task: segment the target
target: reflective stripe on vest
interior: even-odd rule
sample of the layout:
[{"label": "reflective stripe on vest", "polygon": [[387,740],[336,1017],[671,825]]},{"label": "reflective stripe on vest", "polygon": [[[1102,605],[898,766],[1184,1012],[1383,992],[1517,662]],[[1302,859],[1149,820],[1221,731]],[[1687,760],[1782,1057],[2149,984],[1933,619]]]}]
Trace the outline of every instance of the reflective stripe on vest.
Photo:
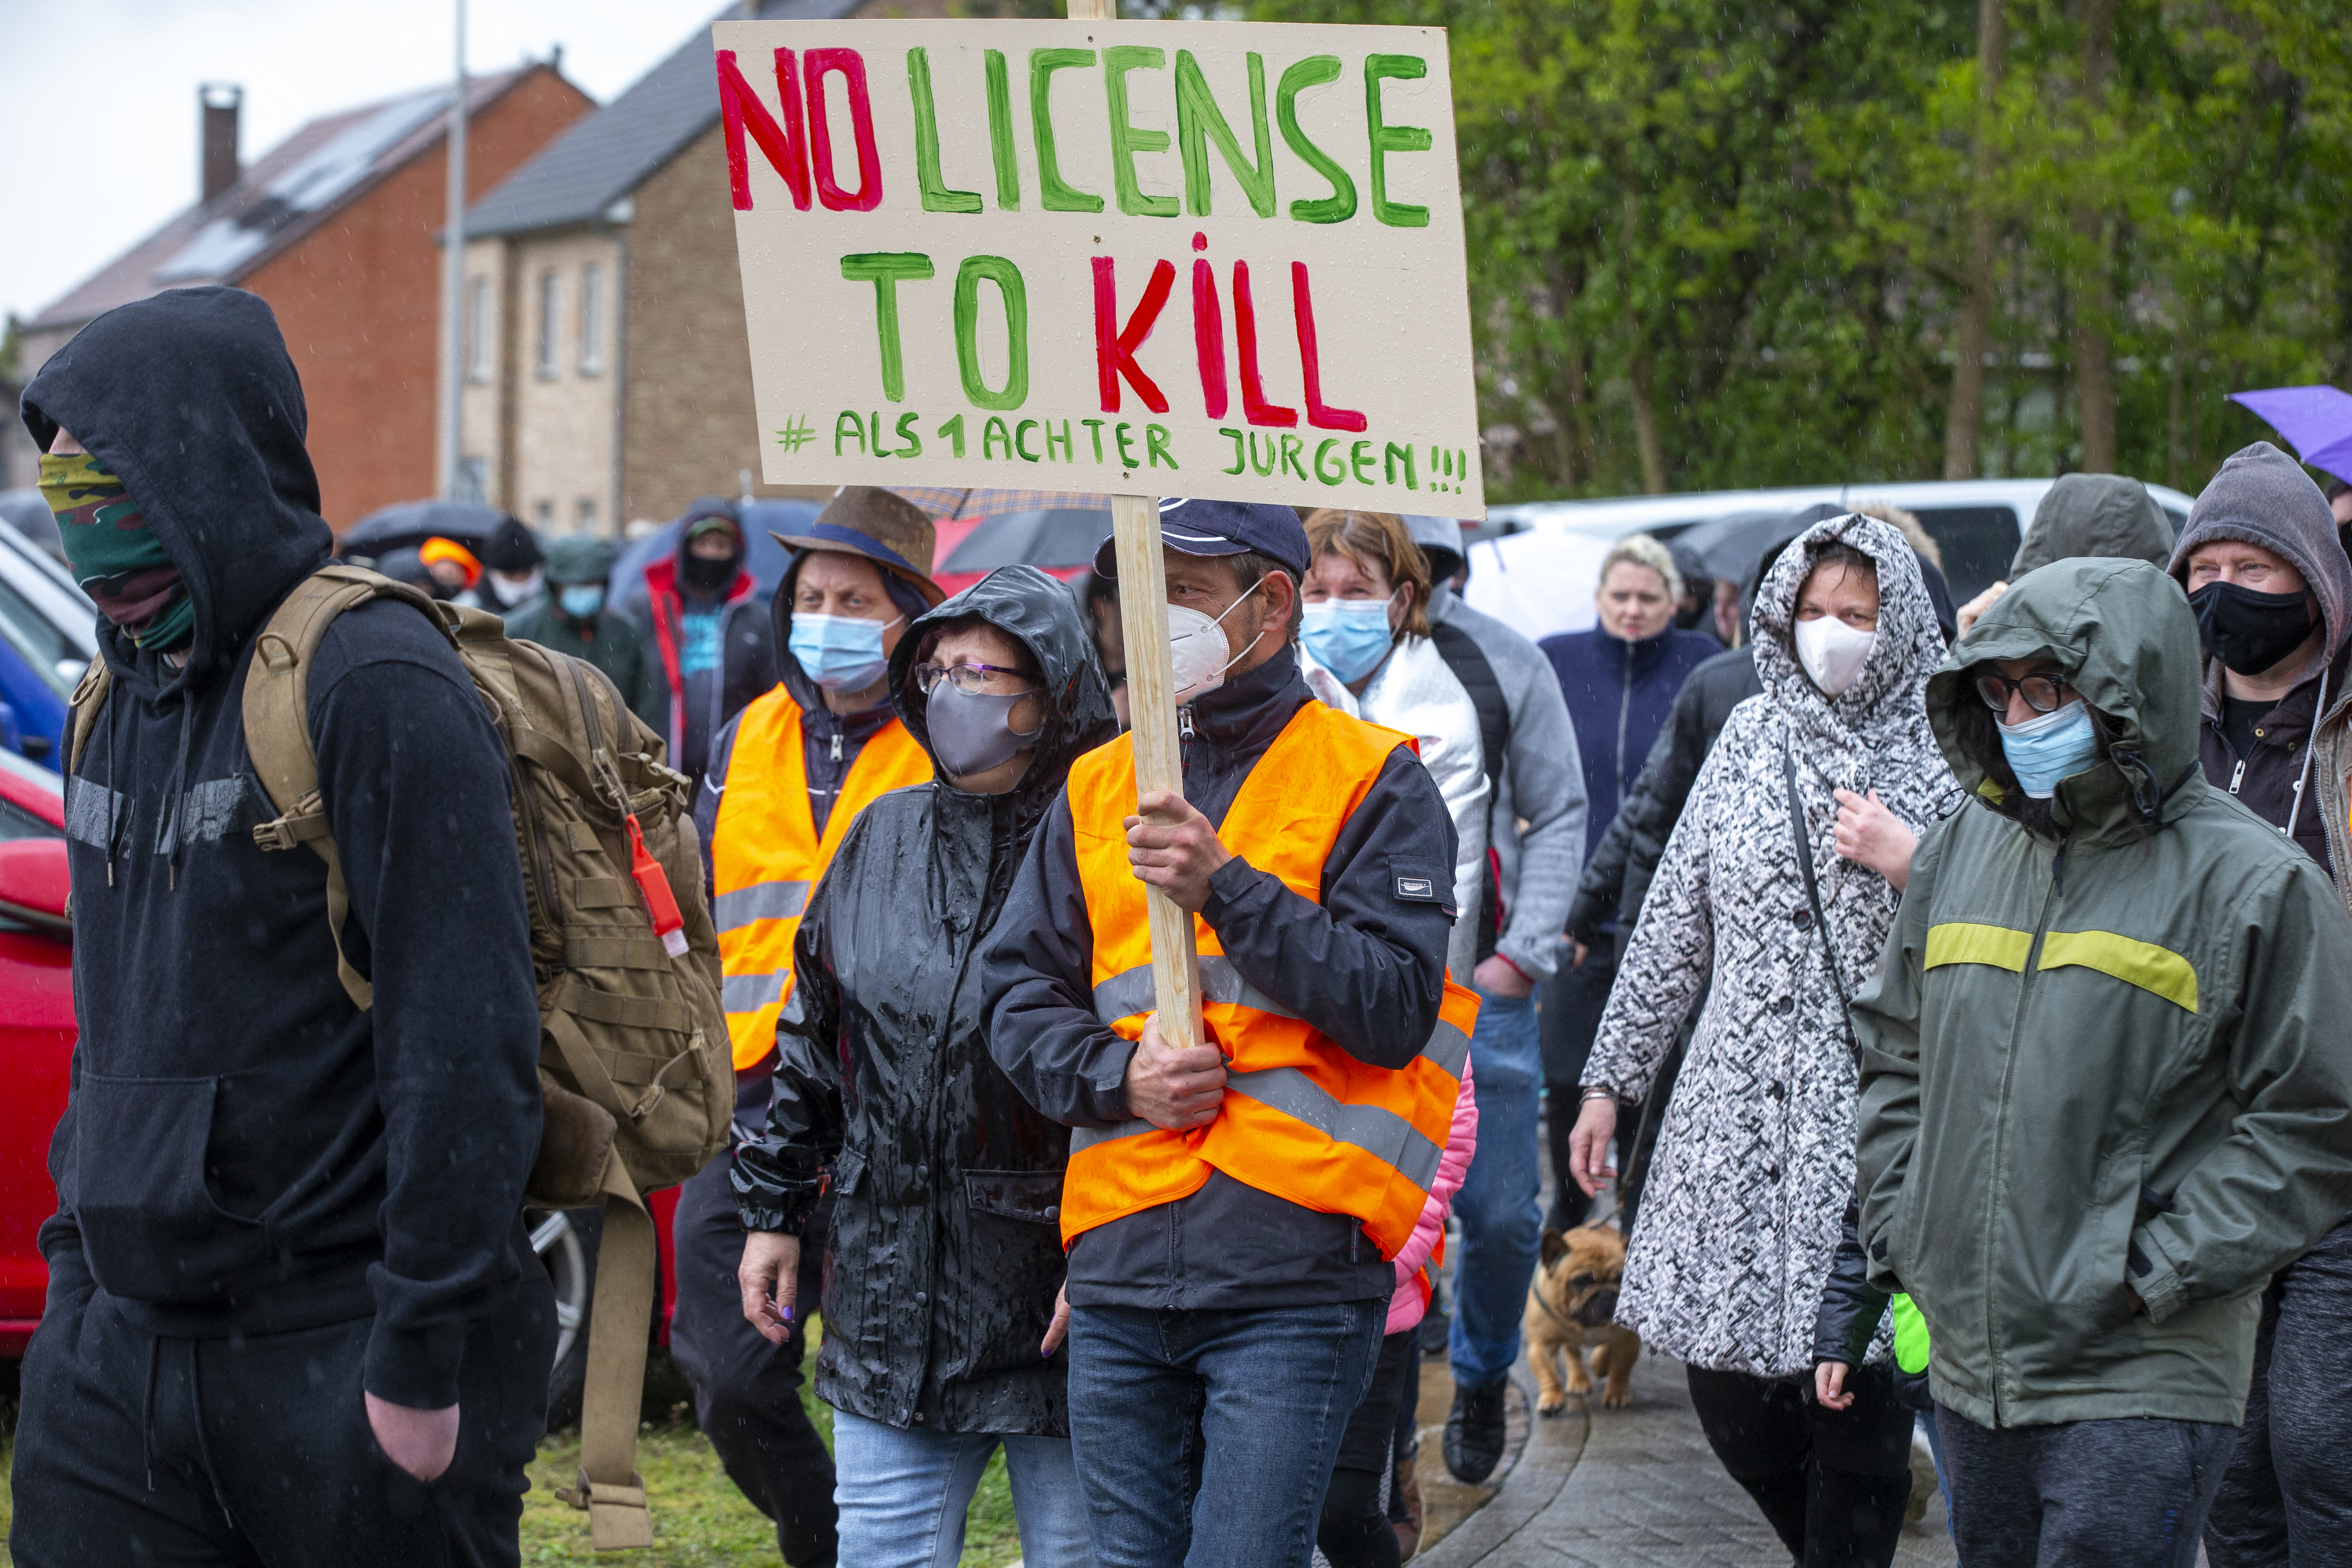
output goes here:
[{"label": "reflective stripe on vest", "polygon": [[[1195,920],[1204,1025],[1230,1058],[1226,1096],[1214,1123],[1188,1133],[1169,1133],[1139,1120],[1106,1129],[1074,1130],[1060,1220],[1066,1246],[1088,1228],[1197,1192],[1212,1169],[1313,1210],[1355,1215],[1388,1258],[1401,1251],[1417,1223],[1448,1137],[1478,998],[1447,980],[1439,1022],[1426,1048],[1401,1071],[1361,1063],[1242,974],[1204,921]],[[1318,902],[1324,867],[1339,832],[1404,737],[1312,702],[1302,707],[1250,773],[1219,829],[1226,847],[1308,900]],[[1130,742],[1123,736],[1079,760],[1067,784],[1077,868],[1094,937],[1093,996],[1097,1016],[1125,1038],[1137,1038],[1155,1000],[1143,891],[1129,863],[1123,822],[1137,798]]]},{"label": "reflective stripe on vest", "polygon": [[778,1017],[791,989],[793,940],[811,892],[856,816],[875,798],[890,790],[932,780],[930,758],[895,717],[866,740],[848,770],[821,838],[815,832],[809,798],[801,709],[781,685],[742,710],[713,835],[714,916],[723,969],[722,997],[738,1070],[755,1065],[772,1049]]}]

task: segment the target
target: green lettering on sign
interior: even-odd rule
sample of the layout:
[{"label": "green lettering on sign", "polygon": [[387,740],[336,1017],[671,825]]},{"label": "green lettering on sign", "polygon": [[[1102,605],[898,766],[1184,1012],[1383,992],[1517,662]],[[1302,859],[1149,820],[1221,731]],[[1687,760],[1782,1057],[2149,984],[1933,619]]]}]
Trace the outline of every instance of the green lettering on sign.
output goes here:
[{"label": "green lettering on sign", "polygon": [[958,414],[941,424],[936,433],[940,437],[950,441],[953,458],[960,459],[965,456],[966,446],[964,416]]},{"label": "green lettering on sign", "polygon": [[1070,187],[1061,177],[1050,108],[1051,78],[1058,70],[1095,66],[1097,58],[1094,50],[1069,48],[1048,48],[1031,50],[1030,102],[1041,192],[1041,203],[1045,210],[1098,213],[1105,207],[1102,197]]},{"label": "green lettering on sign", "polygon": [[1333,195],[1314,201],[1297,200],[1291,203],[1290,215],[1297,221],[1322,224],[1343,222],[1354,215],[1357,205],[1356,187],[1350,176],[1327,153],[1307,138],[1297,119],[1297,99],[1304,89],[1338,80],[1343,70],[1338,56],[1321,55],[1301,59],[1284,70],[1276,93],[1276,119],[1286,142],[1293,153],[1330,184]]},{"label": "green lettering on sign", "polygon": [[1139,129],[1130,124],[1130,107],[1126,75],[1130,69],[1165,69],[1166,57],[1162,48],[1139,46],[1116,46],[1104,52],[1112,166],[1117,204],[1123,215],[1172,217],[1180,213],[1176,198],[1147,195],[1139,189],[1133,161],[1138,153],[1163,153],[1171,145],[1169,132]]},{"label": "green lettering on sign", "polygon": [[998,205],[1001,210],[1018,210],[1020,185],[1013,138],[1007,68],[1004,54],[993,49],[984,51],[984,71],[992,153]]},{"label": "green lettering on sign", "polygon": [[907,72],[915,122],[917,167],[921,205],[926,212],[978,213],[982,209],[980,194],[946,188],[942,177],[940,148],[927,48],[916,47],[907,51]]},{"label": "green lettering on sign", "polygon": [[1349,475],[1343,460],[1336,460],[1328,472],[1326,468],[1326,459],[1341,443],[1337,437],[1325,438],[1318,445],[1313,460],[1316,478],[1327,485],[1337,485],[1345,481]]},{"label": "green lettering on sign", "polygon": [[883,387],[887,399],[897,403],[905,397],[901,328],[895,287],[900,280],[926,280],[935,276],[931,258],[919,253],[857,253],[843,257],[839,265],[843,278],[854,281],[872,281],[876,287],[876,310]]},{"label": "green lettering on sign", "polygon": [[1213,98],[1192,52],[1179,50],[1176,58],[1178,138],[1184,173],[1187,208],[1194,216],[1211,216],[1212,189],[1206,143],[1212,139],[1260,218],[1275,216],[1276,195],[1263,58],[1255,51],[1246,55],[1255,164],[1244,160],[1237,140]]},{"label": "green lettering on sign", "polygon": [[[1000,410],[1018,409],[1025,399],[1029,382],[1025,286],[1021,273],[1013,262],[1001,257],[976,256],[966,258],[959,268],[953,301],[954,327],[960,374],[966,396],[977,407]],[[989,390],[982,376],[977,339],[978,288],[983,278],[996,283],[1006,321],[1009,361],[1006,385],[1000,393]]]},{"label": "green lettering on sign", "polygon": [[1433,133],[1426,128],[1386,125],[1383,119],[1381,82],[1385,79],[1415,79],[1427,76],[1426,61],[1416,56],[1374,54],[1365,59],[1365,79],[1370,148],[1370,190],[1373,215],[1380,223],[1394,226],[1423,227],[1430,223],[1430,210],[1425,206],[1389,203],[1384,157],[1390,152],[1427,152],[1433,146]]}]

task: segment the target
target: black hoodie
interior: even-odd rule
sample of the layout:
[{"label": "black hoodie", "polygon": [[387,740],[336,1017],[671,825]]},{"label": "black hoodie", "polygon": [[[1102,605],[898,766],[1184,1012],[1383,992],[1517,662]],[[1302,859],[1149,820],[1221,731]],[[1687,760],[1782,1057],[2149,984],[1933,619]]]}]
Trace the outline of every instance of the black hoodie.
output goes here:
[{"label": "black hoodie", "polygon": [[890,658],[890,689],[908,731],[928,749],[927,701],[908,679],[930,629],[975,616],[1027,647],[1049,696],[1044,728],[1024,776],[1005,795],[966,794],[944,779],[881,795],[857,818],[812,898],[795,939],[796,983],[778,1028],[779,1062],[765,1133],[737,1151],[732,1176],[750,1228],[803,1232],[830,1167],[835,1198],[823,1308],[826,1329],[815,1384],[821,1398],[878,1422],[934,1431],[1066,1435],[1065,1357],[1043,1363],[1037,1353],[1064,1271],[1056,1216],[1069,1131],[1030,1108],[991,1057],[978,949],[1005,900],[1031,837],[1059,795],[1072,762],[1117,733],[1108,688],[1080,609],[1067,588],[1031,566],[1003,567],[914,622]]},{"label": "black hoodie", "polygon": [[276,815],[247,759],[240,710],[252,640],[269,613],[332,550],[305,442],[303,394],[268,307],[255,295],[214,288],[168,292],[100,317],[47,363],[25,394],[23,419],[44,450],[62,426],[120,478],[182,573],[196,612],[189,658],[181,668],[100,622],[100,644],[115,682],[82,758],[67,781],[78,1022],[73,1090],[50,1152],[61,1208],[42,1234],[55,1292],[99,1284],[135,1322],[160,1335],[206,1338],[286,1331],[374,1316],[363,1386],[390,1402],[428,1409],[454,1403],[467,1327],[504,1303],[524,1268],[520,1194],[538,1142],[537,1013],[523,889],[512,834],[505,755],[447,640],[414,608],[383,602],[349,614],[331,627],[309,677],[309,716],[324,802],[352,894],[345,952],[373,986],[373,1010],[359,1012],[338,982],[320,858],[307,851],[263,852],[250,828]]}]

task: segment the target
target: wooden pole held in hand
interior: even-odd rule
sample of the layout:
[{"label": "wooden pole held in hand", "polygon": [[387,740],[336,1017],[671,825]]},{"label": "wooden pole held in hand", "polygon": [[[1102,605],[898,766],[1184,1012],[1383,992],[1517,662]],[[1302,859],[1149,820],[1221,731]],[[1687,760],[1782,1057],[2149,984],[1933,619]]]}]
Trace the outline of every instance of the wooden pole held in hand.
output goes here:
[{"label": "wooden pole held in hand", "polygon": [[[1182,792],[1181,759],[1172,686],[1172,668],[1166,616],[1167,599],[1157,497],[1117,494],[1111,500],[1122,632],[1126,653],[1130,728],[1139,793]],[[1203,1041],[1193,918],[1160,889],[1148,885],[1144,889],[1153,957],[1156,1006],[1161,1036],[1172,1048],[1184,1049]],[[1067,16],[1074,20],[1115,20],[1115,0],[1067,0]]]},{"label": "wooden pole held in hand", "polygon": [[[1121,495],[1111,499],[1122,630],[1126,651],[1130,734],[1139,794],[1161,791],[1182,795],[1182,773],[1166,613],[1167,595],[1157,499]],[[1183,1049],[1203,1041],[1193,918],[1160,888],[1144,887],[1152,950],[1156,1003],[1161,1036],[1172,1048]],[[1149,819],[1158,825],[1167,820],[1156,814]]]}]

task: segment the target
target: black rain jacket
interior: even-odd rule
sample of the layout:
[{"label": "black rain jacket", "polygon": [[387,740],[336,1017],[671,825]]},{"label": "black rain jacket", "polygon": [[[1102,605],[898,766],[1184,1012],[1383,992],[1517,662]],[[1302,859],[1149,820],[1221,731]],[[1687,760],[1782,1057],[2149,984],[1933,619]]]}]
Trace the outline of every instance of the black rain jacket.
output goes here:
[{"label": "black rain jacket", "polygon": [[256,633],[277,605],[333,547],[304,440],[303,393],[268,305],[249,292],[211,288],[169,291],[101,316],[47,363],[25,394],[24,421],[44,450],[61,425],[118,476],[183,574],[195,611],[190,659],[179,668],[100,621],[98,641],[115,681],[80,761],[66,779],[77,1018],[73,1090],[49,1153],[61,1210],[42,1230],[53,1300],[95,1281],[135,1323],[158,1335],[198,1340],[297,1331],[373,1317],[363,1387],[394,1404],[436,1409],[455,1402],[468,1326],[500,1310],[535,1261],[520,1222],[523,1184],[540,1140],[539,1017],[506,755],[470,679],[442,633],[411,606],[383,601],[351,611],[330,627],[308,678],[308,725],[351,899],[344,952],[374,988],[372,1011],[358,1011],[338,981],[321,861],[308,850],[263,852],[250,830],[276,816],[246,751],[241,704]]},{"label": "black rain jacket", "polygon": [[[1815,1320],[1812,1352],[1814,1363],[1839,1362],[1854,1368],[1864,1365],[1892,1299],[1892,1293],[1869,1284],[1867,1260],[1859,1239],[1859,1201],[1850,1199],[1843,1214],[1841,1240],[1832,1258]],[[1927,1372],[1908,1373],[1890,1363],[1895,1397],[1904,1407],[1916,1411],[1931,1411],[1934,1406]]]},{"label": "black rain jacket", "polygon": [[[1319,902],[1310,902],[1248,862],[1245,844],[1213,877],[1202,914],[1240,975],[1366,1063],[1401,1069],[1428,1044],[1442,998],[1456,840],[1446,804],[1410,746],[1399,745],[1338,837],[1325,863]],[[1257,1310],[1391,1296],[1395,1274],[1351,1216],[1315,1212],[1216,1172],[1191,1196],[1126,1215],[1082,1234],[1070,1251],[1069,1299],[1073,1306],[1136,1306],[1164,1310]],[[1071,814],[1065,794],[1038,834],[986,954],[992,1050],[1015,1084],[1046,1116],[1065,1124],[1103,1127],[1129,1119],[1123,1079],[1134,1047],[1097,1017],[1092,998],[1092,928],[1076,863]],[[1183,742],[1184,797],[1219,827],[1253,768],[1302,705],[1317,700],[1290,650],[1201,696],[1190,706],[1194,733]],[[1405,897],[1409,885],[1435,890]]]},{"label": "black rain jacket", "polygon": [[991,1057],[976,949],[1003,905],[1034,831],[1060,794],[1071,763],[1118,731],[1109,690],[1077,604],[1064,585],[1029,566],[1003,567],[916,620],[892,656],[889,682],[898,714],[928,751],[927,702],[908,679],[933,629],[975,615],[1026,645],[1053,699],[1030,769],[1009,794],[966,795],[945,780],[883,794],[858,816],[812,897],[794,942],[795,986],[780,1022],[772,1098],[764,1135],[737,1149],[732,1180],[746,1228],[803,1234],[829,1174],[835,1198],[815,1391],[831,1405],[905,1429],[1066,1436],[1067,1352],[1039,1358],[1064,1272],[1057,1214],[1069,1132],[1029,1107]]}]

